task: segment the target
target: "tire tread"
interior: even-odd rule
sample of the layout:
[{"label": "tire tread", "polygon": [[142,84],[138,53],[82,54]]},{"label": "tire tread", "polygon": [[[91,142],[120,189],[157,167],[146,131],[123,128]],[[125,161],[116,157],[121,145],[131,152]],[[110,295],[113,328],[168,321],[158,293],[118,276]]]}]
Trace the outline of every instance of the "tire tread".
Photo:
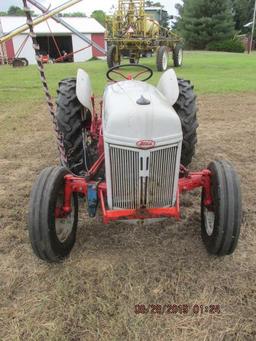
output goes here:
[{"label": "tire tread", "polygon": [[182,150],[181,157],[181,161],[182,165],[187,166],[190,164],[195,153],[195,147],[197,143],[197,129],[199,125],[197,119],[197,113],[196,96],[193,90],[193,86],[188,80],[178,79],[179,91],[179,97],[177,101],[174,106],[174,108],[179,117],[181,121],[183,134]]}]

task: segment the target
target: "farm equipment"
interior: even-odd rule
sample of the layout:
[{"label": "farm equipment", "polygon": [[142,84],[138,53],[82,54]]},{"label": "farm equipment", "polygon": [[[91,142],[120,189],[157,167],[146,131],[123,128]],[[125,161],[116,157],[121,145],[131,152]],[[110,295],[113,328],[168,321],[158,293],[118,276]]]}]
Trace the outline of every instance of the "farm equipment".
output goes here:
[{"label": "farm equipment", "polygon": [[19,67],[28,66],[29,64],[28,60],[25,58],[9,58],[1,57],[0,55],[0,65],[7,64],[12,65],[14,67]]},{"label": "farm equipment", "polygon": [[[221,256],[233,253],[237,245],[240,231],[241,217],[241,199],[239,179],[232,165],[226,161],[212,161],[207,168],[197,172],[191,172],[186,168],[191,162],[195,152],[197,137],[196,97],[190,82],[176,77],[174,70],[170,69],[164,72],[156,87],[145,82],[153,76],[153,72],[148,66],[131,64],[115,66],[109,69],[106,75],[111,83],[106,86],[100,108],[101,112],[97,113],[89,76],[85,71],[79,69],[76,78],[63,79],[59,84],[56,112],[48,87],[31,17],[31,12],[27,5],[27,0],[23,0],[29,29],[36,55],[37,64],[50,113],[52,117],[60,156],[60,166],[48,167],[41,172],[34,183],[30,197],[28,226],[30,239],[35,255],[48,262],[58,262],[69,255],[75,243],[78,220],[78,206],[81,201],[86,201],[88,216],[93,219],[97,214],[100,206],[103,224],[119,221],[147,223],[169,218],[180,219],[180,197],[182,193],[198,188],[202,188],[201,207],[201,233],[203,241],[209,253]],[[134,68],[140,70],[133,75]]]},{"label": "farm equipment", "polygon": [[[170,69],[163,73],[156,87],[145,82],[153,75],[151,68],[141,65],[128,64],[114,67],[108,70],[107,77],[110,82],[104,92],[100,113],[96,114],[95,103],[88,74],[84,70],[78,69],[77,78],[69,78],[60,82],[57,99],[57,109],[55,115],[58,137],[61,142],[61,165],[46,168],[39,175],[33,187],[30,199],[29,218],[29,233],[32,246],[36,255],[45,261],[56,262],[68,256],[75,242],[78,219],[78,206],[81,201],[86,201],[89,218],[95,218],[100,206],[103,223],[107,224],[115,221],[138,222],[155,222],[155,219],[180,218],[180,194],[198,188],[202,188],[201,211],[201,232],[203,241],[209,253],[221,256],[230,254],[235,250],[239,235],[241,220],[241,201],[239,180],[232,165],[226,161],[212,161],[207,168],[197,172],[191,172],[186,168],[190,163],[195,152],[197,137],[196,97],[189,81],[177,79],[174,70]],[[126,75],[123,71],[138,68],[139,72]]]},{"label": "farm equipment", "polygon": [[182,65],[183,59],[182,39],[177,35],[167,28],[160,26],[159,22],[149,16],[145,10],[145,0],[118,0],[118,8],[114,15],[107,19],[107,27],[106,40],[108,45],[107,60],[109,68],[120,64],[122,56],[128,55],[130,62],[135,64],[139,63],[140,56],[151,54],[154,50],[156,53],[156,63],[158,71],[165,71],[168,66],[168,60],[169,52],[172,52],[174,66],[179,67]]}]

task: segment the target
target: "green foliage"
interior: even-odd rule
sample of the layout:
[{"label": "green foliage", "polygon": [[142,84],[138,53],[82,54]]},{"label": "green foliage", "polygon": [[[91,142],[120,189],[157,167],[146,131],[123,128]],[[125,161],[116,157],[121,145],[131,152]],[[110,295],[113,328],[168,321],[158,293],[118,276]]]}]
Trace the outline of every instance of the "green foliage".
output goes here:
[{"label": "green foliage", "polygon": [[[192,51],[190,52],[185,52],[184,61],[184,67],[176,69],[178,77],[191,80],[195,86],[196,94],[220,93],[256,91],[255,73],[256,65],[256,53],[249,54],[228,53],[222,52]],[[11,105],[15,103],[23,104],[21,103],[44,101],[44,96],[37,68],[34,64],[24,68],[19,68],[15,69],[7,65],[5,66],[0,66],[0,103],[8,103]],[[71,63],[49,64],[45,65],[46,74],[51,93],[54,97],[59,80],[69,77],[76,77],[77,69],[82,68],[90,75],[93,91],[96,96],[101,96],[107,83],[105,75],[108,69],[106,61],[99,60],[95,61],[80,63]],[[162,73],[156,71],[155,57],[150,58],[142,58],[141,63],[152,68],[154,72],[153,78],[148,81],[152,84],[157,84]],[[171,57],[169,66],[172,67]]]},{"label": "green foliage", "polygon": [[97,20],[101,25],[105,26],[106,20],[106,13],[104,11],[100,10],[96,10],[92,12],[91,17]]},{"label": "green foliage", "polygon": [[211,51],[217,51],[230,52],[243,53],[245,52],[245,48],[244,46],[239,39],[231,39],[220,42],[212,42],[207,45],[207,49]]},{"label": "green foliage", "polygon": [[198,49],[204,49],[211,41],[222,41],[231,38],[234,33],[234,24],[231,4],[230,0],[185,0],[183,8],[178,6],[178,10],[181,16],[177,24],[177,29],[181,32],[187,43],[190,47]]},{"label": "green foliage", "polygon": [[10,6],[7,13],[8,13],[9,16],[24,16],[25,13],[24,12],[20,7],[14,6]]},{"label": "green foliage", "polygon": [[255,1],[256,0],[232,0],[233,8],[234,12],[235,28],[237,30],[244,30],[243,26],[249,22],[252,21],[253,16],[253,12]]},{"label": "green foliage", "polygon": [[[0,11],[0,16],[24,16],[25,14],[25,13],[22,8],[21,8],[17,6],[10,6],[7,12],[2,11],[1,13]],[[34,11],[31,11],[31,14],[34,15]]]}]

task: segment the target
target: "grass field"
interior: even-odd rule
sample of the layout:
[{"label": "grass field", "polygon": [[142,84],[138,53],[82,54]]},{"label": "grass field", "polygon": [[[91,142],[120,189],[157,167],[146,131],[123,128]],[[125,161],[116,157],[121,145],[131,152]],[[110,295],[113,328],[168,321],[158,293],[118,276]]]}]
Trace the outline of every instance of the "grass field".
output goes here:
[{"label": "grass field", "polygon": [[[182,198],[182,220],[178,222],[169,220],[162,223],[141,227],[122,223],[103,226],[99,217],[91,221],[86,213],[86,205],[81,206],[77,241],[69,259],[59,265],[49,265],[37,259],[32,252],[27,233],[27,215],[30,190],[36,176],[46,166],[59,164],[55,138],[36,69],[33,65],[25,69],[14,69],[8,66],[0,67],[0,292],[0,340],[53,341],[108,340],[114,341],[175,340],[222,341],[245,340],[254,341],[256,337],[256,245],[255,174],[256,154],[255,140],[256,122],[256,54],[250,56],[224,53],[186,52],[184,67],[177,70],[179,76],[193,81],[198,96],[199,122],[197,153],[191,167],[195,169],[201,169],[214,159],[229,159],[235,166],[241,178],[243,198],[243,221],[240,240],[236,252],[231,256],[223,258],[212,257],[207,254],[200,237],[200,194],[198,190]],[[59,80],[69,76],[75,76],[77,67],[82,67],[89,72],[96,96],[101,95],[105,82],[106,64],[102,61],[79,64],[46,65],[46,71],[53,96]],[[189,314],[135,314],[134,309],[135,304],[189,304]],[[221,314],[194,314],[192,307],[196,304],[205,306],[220,305]],[[142,62],[154,68],[154,59],[146,59]],[[156,82],[161,74],[156,72],[151,82]]]},{"label": "grass field", "polygon": [[[256,63],[256,54],[249,55],[245,54],[236,54],[205,52],[186,52],[184,66],[176,71],[180,77],[192,80],[196,87],[198,94],[235,92],[244,91],[256,91],[255,75]],[[36,67],[31,65],[28,68],[14,69],[8,66],[0,67],[0,102],[13,102],[27,100],[40,101],[42,97],[41,85]],[[81,63],[46,65],[46,73],[52,93],[54,96],[59,80],[68,77],[75,77],[78,66],[89,72],[92,82],[93,90],[97,96],[101,96],[106,80],[105,76],[107,69],[105,61],[92,61],[94,62]],[[155,72],[154,76],[150,82],[155,84],[162,73],[156,72],[155,61],[155,57],[146,59],[141,59],[141,63],[151,67]]]}]

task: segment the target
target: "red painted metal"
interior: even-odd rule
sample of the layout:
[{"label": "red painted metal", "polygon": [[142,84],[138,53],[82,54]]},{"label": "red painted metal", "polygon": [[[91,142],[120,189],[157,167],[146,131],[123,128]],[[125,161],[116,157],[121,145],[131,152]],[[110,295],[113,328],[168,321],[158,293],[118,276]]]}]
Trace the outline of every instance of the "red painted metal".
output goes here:
[{"label": "red painted metal", "polygon": [[205,206],[209,206],[212,204],[211,187],[211,172],[207,169],[204,170],[200,172],[194,172],[188,173],[186,177],[181,177],[179,180],[179,192],[181,193],[186,191],[190,191],[196,188],[202,187],[204,189],[205,193],[204,204]]},{"label": "red painted metal", "polygon": [[[93,96],[92,95],[91,99],[93,110],[91,123],[90,121],[90,128],[89,128],[92,139],[98,140],[98,144],[97,144],[99,156],[100,155],[104,153],[104,145],[102,127],[102,123],[101,114],[99,115],[97,114],[95,106],[95,97]],[[100,103],[100,113],[102,113],[102,100]]]},{"label": "red painted metal", "polygon": [[91,45],[89,45],[76,51],[71,52],[66,54],[67,55],[65,55],[57,58],[53,61],[57,63],[58,62],[62,62],[66,59],[78,53],[91,47]]},{"label": "red painted metal", "polygon": [[[112,210],[107,209],[105,202],[107,191],[107,187],[105,181],[98,184],[98,196],[100,201],[104,225],[111,221],[124,220],[140,220],[156,218],[171,218],[180,219],[180,204],[179,197],[182,192],[190,191],[196,188],[203,188],[205,194],[204,197],[204,205],[209,206],[212,204],[211,189],[211,172],[207,169],[203,170],[200,172],[189,172],[183,167],[181,167],[181,177],[179,178],[176,204],[174,207],[130,209]],[[65,189],[64,191],[65,195],[63,207],[56,209],[55,213],[56,217],[60,217],[71,212],[71,197],[73,192],[77,192],[86,195],[88,183],[95,183],[95,181],[86,180],[84,177],[76,177],[72,175],[67,175],[65,178]],[[95,175],[102,165],[104,161],[104,153],[100,157],[95,163],[88,172],[91,177]]]},{"label": "red painted metal", "polygon": [[148,70],[143,70],[145,71],[142,71],[136,74],[133,79],[136,79],[142,75],[148,72]]},{"label": "red painted metal", "polygon": [[166,218],[174,218],[178,220],[180,217],[179,195],[178,191],[177,196],[176,206],[167,208],[151,208],[145,209],[147,208],[134,209],[112,210],[107,210],[105,204],[105,198],[103,192],[103,190],[99,190],[99,194],[102,212],[103,220],[103,224],[107,224],[112,221],[125,220],[143,220],[147,219]]},{"label": "red painted metal", "polygon": [[[98,45],[104,49],[105,49],[105,45],[104,34],[102,33],[93,33],[95,34],[91,34],[91,40]],[[99,57],[104,56],[104,54],[94,47],[92,45],[92,56],[95,57]]]},{"label": "red painted metal", "polygon": [[47,64],[49,62],[50,58],[48,54],[44,55],[42,55],[44,54],[40,55],[41,62],[45,64]]},{"label": "red painted metal", "polygon": [[103,131],[101,127],[99,134],[98,144],[97,148],[98,146],[98,151],[100,155],[104,153],[104,146]]},{"label": "red painted metal", "polygon": [[11,39],[5,42],[7,53],[8,60],[9,59],[13,59],[15,57],[15,53],[14,49],[13,40]]},{"label": "red painted metal", "polygon": [[93,165],[88,172],[88,175],[91,177],[93,177],[99,170],[103,164],[104,162],[104,153],[102,153],[98,159]]}]

